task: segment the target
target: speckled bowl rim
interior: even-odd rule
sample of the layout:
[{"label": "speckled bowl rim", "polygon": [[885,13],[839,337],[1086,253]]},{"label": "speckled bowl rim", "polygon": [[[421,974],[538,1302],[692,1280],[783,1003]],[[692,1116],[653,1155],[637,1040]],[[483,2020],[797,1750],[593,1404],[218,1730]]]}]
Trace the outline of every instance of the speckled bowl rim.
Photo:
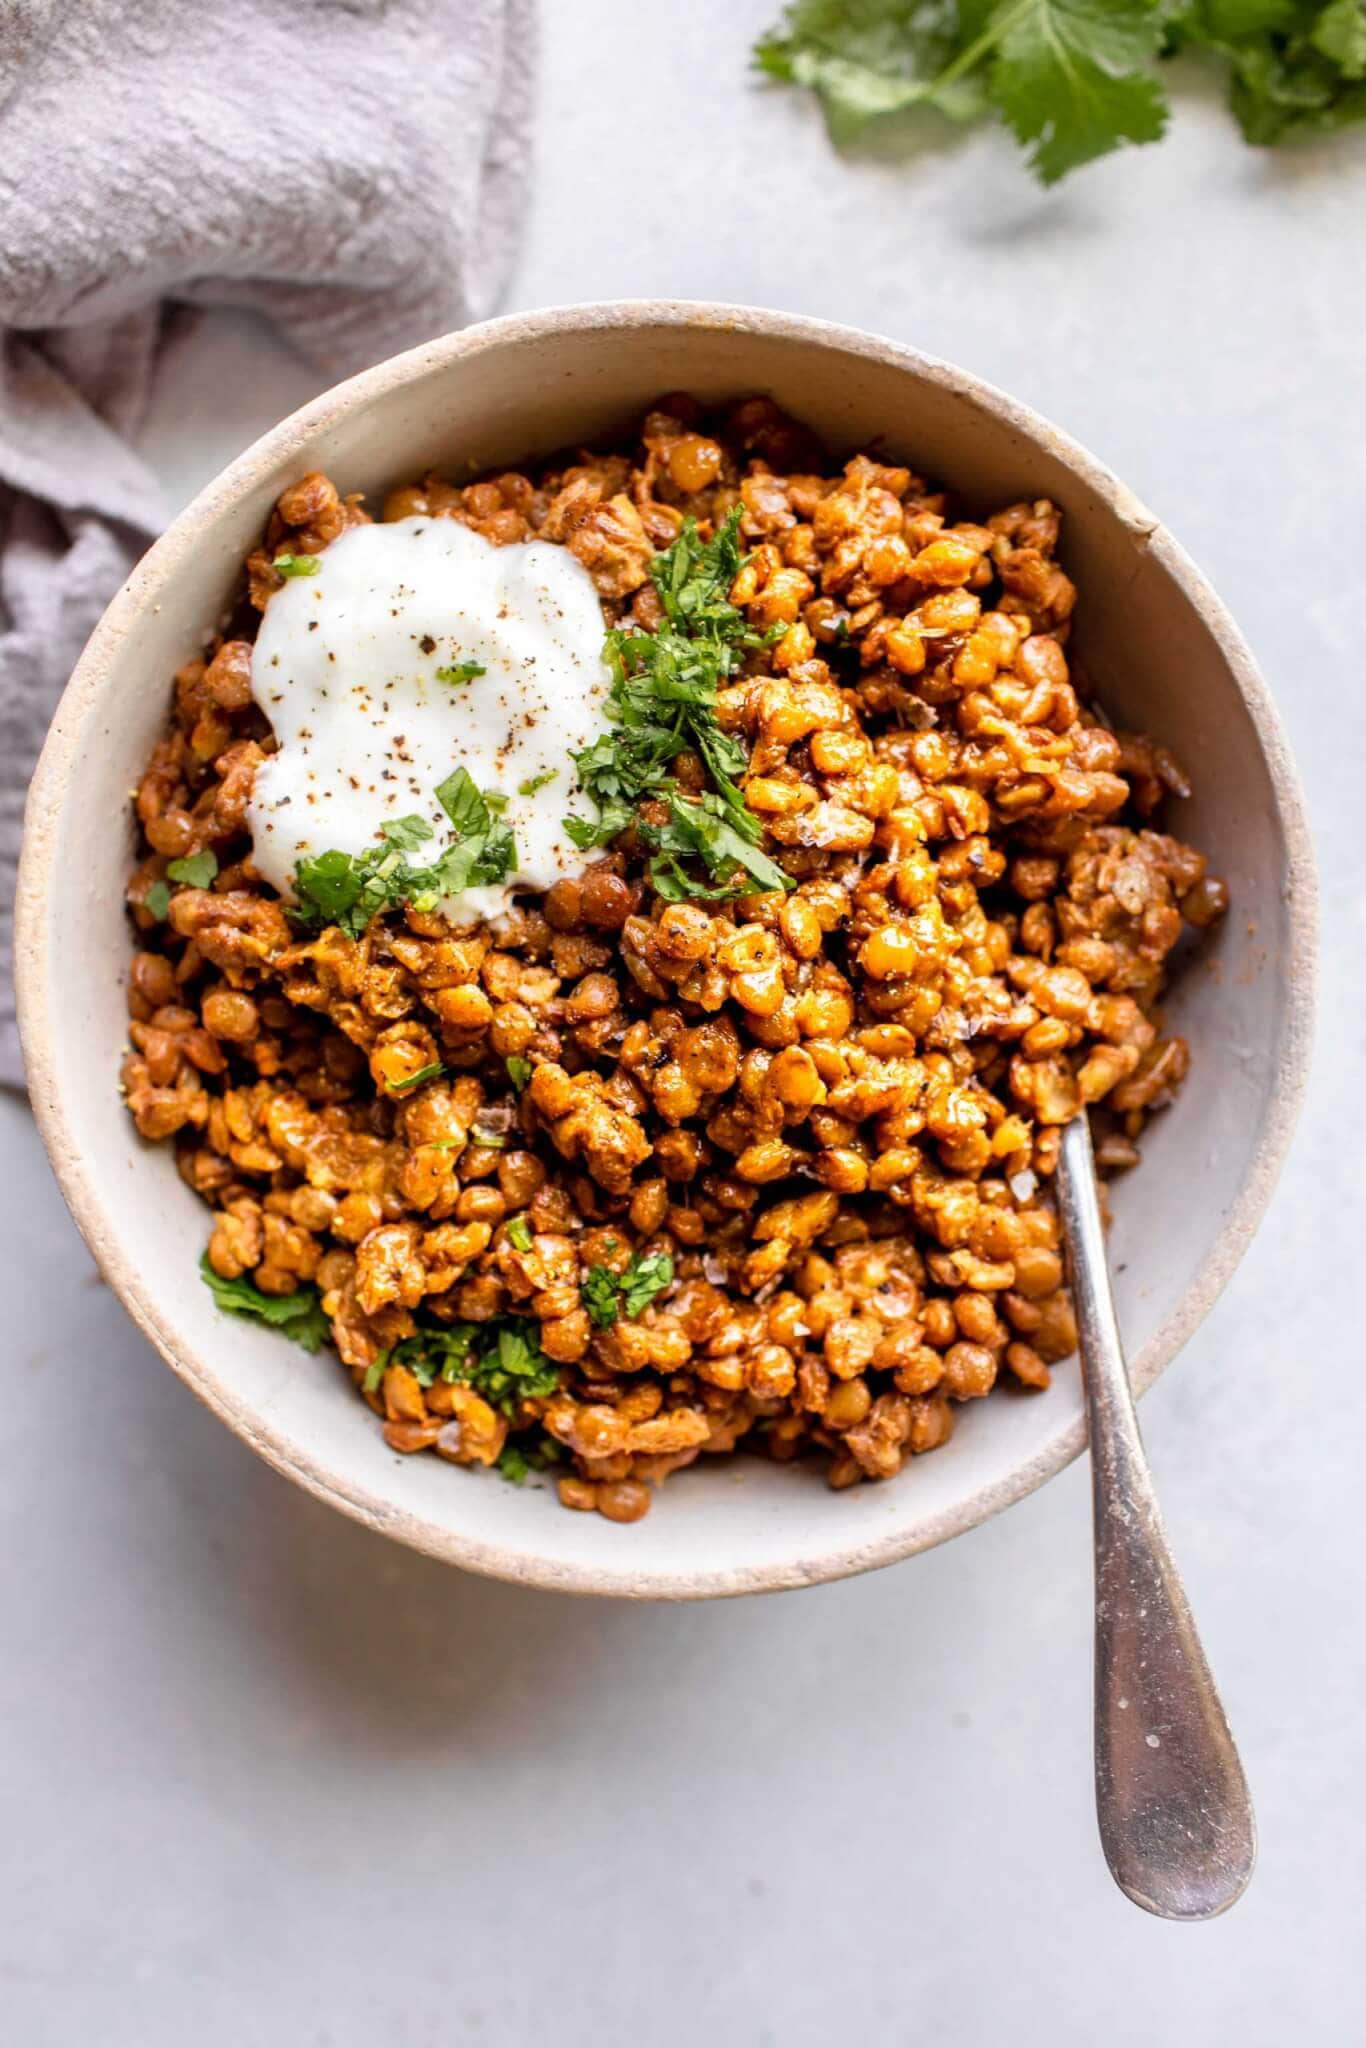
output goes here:
[{"label": "speckled bowl rim", "polygon": [[1283,886],[1289,917],[1286,1009],[1267,1115],[1253,1159],[1209,1261],[1161,1327],[1129,1363],[1136,1393],[1145,1392],[1195,1331],[1230,1279],[1267,1207],[1294,1130],[1307,1080],[1316,996],[1318,910],[1315,865],[1299,781],[1275,703],[1234,621],[1193,562],[1153,515],[1087,450],[1041,416],[977,377],[889,338],[808,317],[717,303],[650,299],[570,305],[490,320],[398,355],[329,390],[263,436],[202,491],[139,563],[95,630],[68,684],[30,787],[17,893],[15,954],[19,1020],[33,1111],[63,1195],[104,1277],[166,1362],[223,1421],[286,1477],[358,1521],[435,1558],[515,1583],[567,1591],[644,1598],[692,1599],[796,1588],[885,1566],[964,1533],[1027,1495],[1073,1460],[1085,1446],[1085,1418],[1074,1416],[1006,1477],[983,1485],[938,1513],[918,1516],[862,1545],[808,1549],[738,1570],[633,1570],[628,1552],[611,1568],[536,1559],[445,1528],[345,1479],[272,1436],[253,1409],[169,1323],[148,1280],[117,1249],[102,1196],[80,1155],[64,1101],[63,1078],[51,1056],[43,959],[47,885],[63,792],[122,638],[157,590],[172,587],[180,562],[228,507],[321,430],[395,388],[480,354],[551,335],[650,326],[696,327],[827,346],[899,369],[961,398],[1045,447],[1074,473],[1155,556],[1207,625],[1247,707],[1268,770],[1286,850]]}]

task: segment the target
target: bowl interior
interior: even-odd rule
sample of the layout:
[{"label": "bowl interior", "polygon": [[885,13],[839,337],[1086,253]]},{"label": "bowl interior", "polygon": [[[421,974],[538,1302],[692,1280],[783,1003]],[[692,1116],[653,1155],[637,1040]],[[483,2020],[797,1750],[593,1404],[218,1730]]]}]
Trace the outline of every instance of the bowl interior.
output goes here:
[{"label": "bowl interior", "polygon": [[1111,1252],[1123,1329],[1139,1385],[1154,1378],[1226,1280],[1267,1196],[1293,1115],[1304,1051],[1311,881],[1303,858],[1294,783],[1269,703],[1226,617],[1172,542],[1099,465],[1034,417],[956,373],[888,345],[803,322],[703,309],[626,307],[499,321],[383,365],[287,421],[207,490],[144,561],[96,634],[64,700],[32,793],[20,904],[21,1000],[34,1100],[65,1191],[105,1273],[174,1365],[234,1427],[282,1469],[390,1533],[481,1570],[574,1589],[684,1595],[798,1584],[896,1558],[965,1528],[1035,1485],[1081,1445],[1080,1389],[1073,1363],[1044,1397],[998,1397],[961,1413],[953,1443],[886,1484],[831,1495],[816,1474],[727,1459],[673,1480],[646,1521],[627,1530],[560,1510],[544,1490],[389,1452],[337,1364],[217,1315],[196,1273],[207,1213],[177,1178],[169,1149],[139,1143],[116,1092],[129,942],[121,895],[132,847],[128,797],[165,716],[171,672],[201,647],[280,488],[307,467],[325,469],[344,491],[377,492],[435,466],[457,476],[604,435],[670,388],[712,399],[765,391],[816,428],[836,456],[871,444],[951,487],[970,514],[1046,494],[1065,510],[1063,558],[1081,588],[1076,646],[1116,723],[1149,730],[1188,766],[1196,791],[1166,822],[1206,851],[1233,891],[1233,914],[1174,989],[1167,1014],[1192,1043],[1195,1070],[1176,1110],[1149,1127],[1141,1170],[1114,1185]]}]

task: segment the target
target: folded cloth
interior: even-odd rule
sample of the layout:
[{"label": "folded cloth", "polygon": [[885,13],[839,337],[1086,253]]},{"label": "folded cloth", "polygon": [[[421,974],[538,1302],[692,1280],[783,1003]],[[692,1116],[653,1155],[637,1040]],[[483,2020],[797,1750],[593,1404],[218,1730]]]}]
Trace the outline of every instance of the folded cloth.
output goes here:
[{"label": "folded cloth", "polygon": [[260,308],[319,369],[338,376],[490,311],[512,253],[526,185],[534,0],[98,0],[5,0],[0,9],[0,1082],[21,1082],[12,993],[12,906],[23,800],[34,759],[62,686],[102,608],[163,520],[157,484],[131,444],[168,348],[187,323],[169,310],[176,302]]}]

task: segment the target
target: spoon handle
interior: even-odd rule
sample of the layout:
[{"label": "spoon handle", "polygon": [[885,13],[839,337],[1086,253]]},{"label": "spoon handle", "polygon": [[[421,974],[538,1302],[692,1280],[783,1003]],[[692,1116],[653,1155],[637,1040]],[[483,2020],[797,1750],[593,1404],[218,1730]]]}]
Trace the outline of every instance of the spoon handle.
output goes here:
[{"label": "spoon handle", "polygon": [[1116,1883],[1136,1904],[1161,1917],[1186,1920],[1211,1918],[1234,1904],[1249,1882],[1255,1857],[1255,1825],[1247,1784],[1168,1544],[1137,1422],[1109,1281],[1089,1125],[1084,1112],[1064,1127],[1056,1186],[1071,1268],[1089,1417],[1095,1554],[1095,1767],[1098,1820],[1104,1853]]}]

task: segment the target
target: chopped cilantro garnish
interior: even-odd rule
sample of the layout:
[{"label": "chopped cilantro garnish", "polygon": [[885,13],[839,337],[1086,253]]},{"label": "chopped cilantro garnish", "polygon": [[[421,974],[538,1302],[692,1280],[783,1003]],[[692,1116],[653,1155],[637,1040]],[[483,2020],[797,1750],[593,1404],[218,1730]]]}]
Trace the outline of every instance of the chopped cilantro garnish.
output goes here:
[{"label": "chopped cilantro garnish", "polygon": [[494,1465],[504,1479],[520,1485],[531,1471],[542,1472],[563,1458],[563,1447],[546,1432],[541,1432],[538,1438],[523,1436],[509,1441]]},{"label": "chopped cilantro garnish", "polygon": [[531,796],[557,779],[559,773],[558,769],[551,769],[525,780],[518,785],[518,794],[527,797]]},{"label": "chopped cilantro garnish", "polygon": [[[793,886],[781,868],[758,850],[763,828],[737,785],[748,759],[740,740],[722,730],[714,714],[719,689],[735,671],[744,652],[766,645],[769,636],[753,630],[727,594],[743,560],[738,536],[740,509],[735,506],[709,541],[701,542],[695,520],[687,518],[675,542],[655,557],[650,571],[666,617],[657,632],[614,630],[607,635],[604,652],[614,681],[604,710],[611,729],[574,756],[580,783],[597,807],[597,818],[566,817],[563,827],[581,851],[608,842],[637,819],[636,806],[644,798],[666,798],[670,820],[662,827],[641,827],[641,836],[656,855],[649,870],[652,884],[672,901],[683,895],[716,898]],[[685,751],[700,756],[712,788],[696,801],[681,791],[673,775],[673,762]],[[700,862],[706,879],[686,873],[679,864],[683,858]]]},{"label": "chopped cilantro garnish", "polygon": [[521,1399],[546,1397],[557,1391],[560,1381],[560,1368],[544,1356],[539,1344],[539,1325],[533,1321],[508,1321],[498,1327],[495,1350],[481,1353],[476,1359],[471,1382],[487,1398],[504,1407],[513,1406]]},{"label": "chopped cilantro garnish", "polygon": [[[789,889],[792,881],[757,845],[762,829],[757,818],[743,805],[736,807],[709,793],[690,799],[675,789],[668,793],[669,818],[662,826],[640,825],[641,838],[656,852],[650,867],[650,879],[657,893],[669,902],[690,898],[712,898]],[[709,876],[742,876],[722,889],[680,865],[682,859],[700,858]]]},{"label": "chopped cilantro garnish", "polygon": [[621,1275],[601,1265],[591,1267],[581,1285],[580,1295],[591,1321],[599,1328],[611,1328],[623,1313],[629,1321],[636,1319],[657,1295],[672,1282],[674,1275],[673,1261],[665,1252],[633,1257]]},{"label": "chopped cilantro garnish", "polygon": [[167,875],[174,880],[201,889],[207,888],[219,872],[219,865],[215,854],[208,849],[170,862],[167,867]]},{"label": "chopped cilantro garnish", "polygon": [[381,829],[383,840],[388,847],[402,851],[412,851],[434,838],[433,829],[426,819],[419,814],[408,814],[401,818],[388,821]]},{"label": "chopped cilantro garnish", "polygon": [[454,685],[467,683],[477,677],[488,673],[485,665],[472,660],[466,660],[457,663],[440,666],[435,671],[436,679],[444,683]]},{"label": "chopped cilantro garnish", "polygon": [[315,1353],[330,1339],[330,1325],[322,1309],[317,1289],[307,1285],[286,1296],[268,1295],[247,1278],[225,1279],[214,1270],[206,1253],[200,1259],[201,1276],[212,1292],[217,1308],[226,1313],[257,1318],[281,1332],[310,1353]]},{"label": "chopped cilantro garnish", "polygon": [[673,1281],[674,1273],[673,1261],[667,1253],[654,1253],[633,1258],[620,1279],[623,1306],[627,1319],[636,1319],[656,1296]]},{"label": "chopped cilantro garnish", "polygon": [[516,1249],[523,1252],[530,1251],[533,1243],[533,1234],[527,1218],[522,1214],[511,1219],[506,1226],[507,1236]]},{"label": "chopped cilantro garnish", "polygon": [[435,836],[429,823],[417,814],[386,822],[377,844],[357,856],[334,850],[299,861],[293,881],[299,901],[293,913],[301,923],[338,925],[352,937],[359,937],[377,913],[406,902],[419,911],[430,911],[444,898],[460,894],[466,887],[503,881],[518,864],[514,834],[494,816],[503,800],[482,795],[465,769],[459,767],[435,792],[452,825],[456,838],[429,866],[414,866],[407,856]]},{"label": "chopped cilantro garnish", "polygon": [[142,907],[157,921],[164,921],[169,913],[170,901],[170,891],[166,881],[158,879],[152,883],[144,893]]},{"label": "chopped cilantro garnish", "polygon": [[533,1071],[532,1061],[521,1055],[509,1055],[505,1061],[505,1067],[512,1084],[520,1093],[529,1082]]},{"label": "chopped cilantro garnish", "polygon": [[486,831],[490,821],[488,808],[476,784],[465,768],[459,766],[445,781],[438,785],[435,793],[455,832],[461,839]]},{"label": "chopped cilantro garnish", "polygon": [[287,578],[311,576],[317,574],[321,565],[320,557],[315,555],[283,553],[274,557],[272,566],[278,573]]},{"label": "chopped cilantro garnish", "polygon": [[425,1065],[414,1073],[400,1080],[387,1082],[387,1091],[391,1094],[407,1093],[427,1082],[438,1077],[445,1072],[444,1064],[438,1060]]},{"label": "chopped cilantro garnish", "polygon": [[513,1415],[522,1399],[546,1398],[558,1390],[561,1369],[542,1354],[536,1322],[527,1319],[507,1318],[484,1324],[463,1323],[423,1326],[393,1347],[385,1362],[405,1366],[425,1389],[439,1379],[449,1384],[467,1384],[507,1415]]},{"label": "chopped cilantro garnish", "polygon": [[504,1479],[520,1486],[525,1480],[531,1468],[524,1452],[513,1442],[508,1442],[495,1461],[495,1468]]},{"label": "chopped cilantro garnish", "polygon": [[590,1268],[580,1287],[580,1296],[593,1324],[600,1328],[609,1328],[614,1324],[619,1313],[617,1275],[606,1267],[596,1265]]},{"label": "chopped cilantro garnish", "polygon": [[[366,1373],[362,1385],[367,1394],[377,1391],[390,1364],[405,1367],[424,1391],[439,1381],[469,1386],[509,1419],[515,1419],[523,1400],[545,1399],[558,1391],[562,1371],[540,1351],[538,1324],[530,1319],[507,1317],[488,1323],[421,1324],[414,1333],[377,1357]],[[544,1432],[509,1442],[495,1464],[503,1476],[520,1484],[529,1470],[541,1470],[561,1457],[560,1445]]]}]

